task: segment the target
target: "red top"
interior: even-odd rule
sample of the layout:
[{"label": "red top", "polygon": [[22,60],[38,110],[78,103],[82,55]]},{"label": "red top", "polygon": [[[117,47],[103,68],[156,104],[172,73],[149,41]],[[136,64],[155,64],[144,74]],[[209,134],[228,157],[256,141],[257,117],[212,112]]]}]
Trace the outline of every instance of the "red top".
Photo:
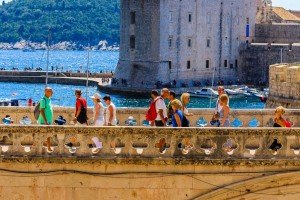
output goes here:
[{"label": "red top", "polygon": [[76,112],[81,109],[82,104],[86,109],[87,107],[87,103],[85,99],[81,97],[82,98],[77,98],[76,101]]},{"label": "red top", "polygon": [[33,106],[33,100],[30,98],[28,101],[28,106]]}]

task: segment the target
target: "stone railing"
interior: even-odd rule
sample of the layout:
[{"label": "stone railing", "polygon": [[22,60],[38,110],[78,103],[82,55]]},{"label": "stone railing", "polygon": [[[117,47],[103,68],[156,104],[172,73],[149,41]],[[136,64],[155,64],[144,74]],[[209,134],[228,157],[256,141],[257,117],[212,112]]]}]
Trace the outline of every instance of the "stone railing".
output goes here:
[{"label": "stone railing", "polygon": [[[232,127],[272,127],[273,125],[274,109],[264,109],[262,110],[231,110],[230,116],[231,120]],[[146,126],[145,115],[147,109],[143,108],[117,108],[117,117],[120,126],[126,125],[141,126]],[[0,107],[0,119],[4,118],[6,115],[10,115],[13,120],[14,120],[14,124],[19,124],[21,119],[25,116],[28,116],[31,120],[32,124],[36,124],[33,114],[34,107]],[[210,127],[209,122],[211,118],[213,113],[213,109],[190,109],[190,112],[194,114],[194,116],[189,117],[190,125],[194,127]],[[61,114],[67,121],[68,125],[73,118],[74,114],[74,108],[56,107],[54,109],[55,120]],[[300,110],[294,109],[296,110],[287,110],[285,114],[286,118],[293,123],[293,127],[300,127]],[[88,115],[91,119],[92,116],[92,109],[89,109]]]},{"label": "stone railing", "polygon": [[[178,162],[182,164],[185,162],[207,162],[207,160],[226,160],[231,159],[235,160],[246,159],[256,160],[283,159],[289,159],[293,160],[300,157],[300,128],[285,129],[265,128],[230,128],[226,129],[216,128],[182,128],[184,129],[164,128],[134,127],[81,127],[59,126],[4,126],[3,124],[0,128],[0,154],[3,159],[11,159],[23,157],[39,159],[47,157],[58,158],[71,158],[91,160],[95,160],[100,162],[120,160],[126,162],[134,162],[143,161],[152,163],[159,162]],[[47,140],[51,142],[47,146]]]}]

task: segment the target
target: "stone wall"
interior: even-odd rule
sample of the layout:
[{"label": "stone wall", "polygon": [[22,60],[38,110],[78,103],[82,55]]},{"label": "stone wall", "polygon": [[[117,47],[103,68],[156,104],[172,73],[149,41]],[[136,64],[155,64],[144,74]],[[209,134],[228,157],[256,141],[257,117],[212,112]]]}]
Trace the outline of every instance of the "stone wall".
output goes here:
[{"label": "stone wall", "polygon": [[[194,128],[186,129],[173,129],[120,127],[112,128],[39,126],[0,126],[1,130],[0,139],[0,199],[25,200],[53,199],[58,200],[87,200],[130,199],[147,200],[174,199],[182,200],[195,199],[204,200],[253,199],[262,200],[271,197],[280,200],[300,199],[299,148],[300,129],[280,129],[250,128],[236,129],[204,128],[200,131]],[[90,146],[93,137],[97,137],[102,143],[102,147],[98,149]],[[158,143],[163,138],[165,138],[167,150],[159,153]],[[275,152],[269,149],[275,138],[282,146]],[[44,142],[50,136],[52,153],[47,152]],[[73,142],[74,146],[70,148],[63,144]]]},{"label": "stone wall", "polygon": [[[46,76],[46,72],[44,71],[5,71],[1,71],[0,69],[0,76],[9,76],[22,77],[22,76],[27,77],[34,76],[32,77],[44,76],[42,77]],[[84,78],[86,77],[86,73],[65,72],[57,72],[49,71],[48,73],[49,77],[69,77],[73,78],[76,77],[80,77]],[[89,77],[92,78],[111,78],[113,74],[109,73],[90,73]]]},{"label": "stone wall", "polygon": [[[265,109],[261,110],[236,110],[232,109],[230,114],[230,118],[232,122],[236,121],[240,126],[245,127],[249,127],[249,123],[257,124],[258,127],[272,127],[273,125],[274,110],[270,109],[270,110]],[[127,121],[129,117],[133,117],[136,121],[136,126],[143,126],[147,109],[143,108],[117,108],[117,117],[120,126],[125,125],[126,119]],[[34,107],[0,107],[0,120],[9,114],[17,125],[23,116],[27,116],[31,118],[33,124],[36,124],[33,114]],[[189,117],[191,127],[202,126],[198,124],[201,117],[208,124],[203,126],[208,126],[214,111],[211,109],[188,109],[195,115]],[[74,113],[74,108],[70,108],[54,107],[54,115],[55,120],[60,114],[66,119],[68,124],[73,119]],[[287,110],[285,117],[294,123],[294,127],[300,127],[300,110]],[[88,117],[92,118],[92,110],[91,107],[88,111]]]},{"label": "stone wall", "polygon": [[281,48],[282,50],[282,62],[287,63],[300,62],[300,46],[294,43],[290,50],[289,44],[273,44],[270,46],[265,43],[259,44],[255,43],[250,45],[246,48],[242,48],[240,51],[240,57],[239,61],[241,64],[238,70],[239,78],[242,83],[246,83],[258,85],[268,85],[269,79],[269,66],[281,62]]},{"label": "stone wall", "polygon": [[[39,83],[44,84],[46,80],[46,78],[42,76],[35,76],[37,77],[31,76],[0,76],[0,82],[8,82],[31,83]],[[86,78],[78,78],[64,77],[66,78],[60,77],[49,77],[48,79],[48,83],[60,84],[69,85],[75,85],[86,86]],[[100,84],[102,84],[102,80],[100,79],[97,80],[97,79],[90,78],[89,81],[89,86],[97,86]]]},{"label": "stone wall", "polygon": [[[135,0],[131,1],[127,0],[121,0],[121,41],[119,62],[116,71],[115,77],[120,82],[115,87],[152,88],[157,81],[168,83],[176,79],[179,87],[183,83],[189,84],[193,81],[210,82],[215,74],[215,80],[223,79],[225,82],[236,79],[239,53],[239,46],[254,38],[254,34],[255,18],[259,1],[239,0],[222,1],[220,0],[213,1],[175,0],[157,0],[141,1]],[[134,49],[130,47],[130,36],[135,36],[136,45]],[[130,12],[135,12],[136,20],[134,25],[130,23]],[[246,25],[249,24],[250,30],[250,35],[246,39]],[[121,79],[126,80],[127,84],[121,84]],[[186,66],[189,60],[190,67]],[[207,67],[206,64],[208,59],[209,63]],[[224,65],[225,61],[227,61],[227,66]]]},{"label": "stone wall", "polygon": [[259,43],[300,43],[300,24],[256,24],[255,27],[255,35],[254,42]]},{"label": "stone wall", "polygon": [[289,108],[300,108],[300,65],[286,64],[278,64],[276,65],[271,65],[270,68],[270,84],[269,82],[270,88],[269,86],[270,90],[269,98],[267,103],[267,107],[273,107],[273,108],[280,105]]},{"label": "stone wall", "polygon": [[[121,79],[127,80],[125,85],[132,87],[143,85],[142,83],[147,83],[153,86],[155,82],[158,73],[158,69],[160,61],[159,56],[160,51],[159,47],[160,43],[160,39],[159,35],[160,31],[160,0],[150,0],[146,1],[134,0],[121,0],[121,22],[120,51],[119,60],[115,74],[115,78],[118,79],[121,86]],[[131,49],[130,43],[130,39],[133,35],[135,38],[135,47]],[[135,12],[135,23],[131,24],[131,13]]]}]

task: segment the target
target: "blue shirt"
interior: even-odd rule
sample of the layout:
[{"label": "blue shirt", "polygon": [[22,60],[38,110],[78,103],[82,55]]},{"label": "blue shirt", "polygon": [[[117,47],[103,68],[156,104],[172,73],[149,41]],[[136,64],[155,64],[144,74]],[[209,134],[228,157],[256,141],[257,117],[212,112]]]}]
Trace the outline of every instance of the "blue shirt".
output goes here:
[{"label": "blue shirt", "polygon": [[174,115],[177,114],[178,114],[178,115],[180,119],[182,125],[183,117],[183,112],[180,110],[176,110],[173,115],[172,118],[172,123],[173,127],[178,127],[178,124],[177,123]]}]

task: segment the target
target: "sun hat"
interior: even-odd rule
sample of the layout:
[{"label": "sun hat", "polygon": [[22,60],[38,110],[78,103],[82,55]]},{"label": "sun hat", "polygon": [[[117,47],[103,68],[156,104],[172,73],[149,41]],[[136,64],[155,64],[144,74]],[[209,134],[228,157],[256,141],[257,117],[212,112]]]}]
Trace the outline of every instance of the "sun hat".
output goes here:
[{"label": "sun hat", "polygon": [[95,99],[99,99],[100,100],[101,99],[101,95],[97,93],[96,93],[92,96],[90,96],[90,98]]}]

